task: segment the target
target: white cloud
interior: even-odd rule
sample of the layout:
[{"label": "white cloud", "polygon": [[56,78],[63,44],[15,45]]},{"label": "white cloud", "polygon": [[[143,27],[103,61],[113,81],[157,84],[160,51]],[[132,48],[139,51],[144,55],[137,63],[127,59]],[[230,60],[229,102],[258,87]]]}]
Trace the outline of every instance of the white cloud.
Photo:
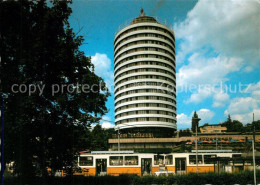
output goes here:
[{"label": "white cloud", "polygon": [[[188,14],[184,22],[175,24],[174,29],[176,33],[176,37],[183,40],[180,47],[180,51],[177,56],[177,59],[183,60],[188,52],[195,51],[204,47],[209,47],[216,52],[229,57],[238,57],[243,59],[249,63],[254,65],[259,61],[260,55],[259,49],[260,45],[259,35],[260,29],[260,21],[258,21],[260,14],[260,3],[256,0],[233,0],[225,1],[219,0],[215,1],[209,0],[200,0]],[[250,70],[250,67],[245,70]]]},{"label": "white cloud", "polygon": [[245,67],[244,71],[246,72],[250,72],[253,71],[254,68],[252,66],[249,66]]},{"label": "white cloud", "polygon": [[[186,103],[199,103],[208,98],[213,97],[213,107],[221,107],[225,106],[225,100],[228,100],[228,94],[220,94],[216,92],[214,86],[221,83],[225,83],[229,81],[228,74],[241,71],[248,72],[256,70],[256,66],[259,61],[260,55],[260,41],[259,37],[260,27],[260,21],[256,21],[260,18],[260,3],[256,0],[234,0],[226,1],[218,0],[214,1],[208,0],[199,0],[192,10],[188,13],[186,19],[182,22],[178,23],[174,25],[177,41],[180,41],[180,48],[177,54],[177,62],[181,63],[185,61],[185,65],[181,66],[177,74],[177,84],[181,89],[185,88],[191,95],[188,99],[183,101]],[[197,87],[205,84],[210,85],[211,89],[204,87]],[[195,89],[191,90],[189,89],[195,85]],[[254,96],[259,96],[255,91]]]},{"label": "white cloud", "polygon": [[205,99],[211,96],[213,92],[212,91],[210,88],[204,87],[200,87],[195,93],[191,94],[190,98],[186,101],[184,102],[187,103],[193,103],[197,104],[202,102]]},{"label": "white cloud", "polygon": [[259,91],[260,89],[260,80],[259,82],[255,84],[253,83],[247,85],[246,89],[245,90],[244,88],[245,92],[249,93],[250,92],[251,93],[255,91]]},{"label": "white cloud", "polygon": [[252,92],[252,97],[257,100],[260,100],[260,90]]},{"label": "white cloud", "polygon": [[210,122],[213,117],[214,117],[215,113],[212,111],[208,109],[199,109],[201,110],[197,111],[198,117],[202,119],[201,120],[200,123],[203,124],[207,122]]},{"label": "white cloud", "polygon": [[191,118],[183,113],[179,114],[177,116],[177,124],[180,125],[190,126],[191,124]]},{"label": "white cloud", "polygon": [[260,119],[260,99],[258,99],[258,100],[251,97],[244,97],[240,98],[236,98],[232,99],[230,104],[225,112],[225,115],[231,114],[232,119],[238,120],[244,123],[248,123],[252,121],[252,116],[254,112],[255,114],[257,119]]},{"label": "white cloud", "polygon": [[[212,107],[224,107],[229,104],[225,114],[230,113],[233,119],[237,119],[244,122],[252,121],[252,112],[259,114],[260,107],[259,103],[260,97],[260,82],[252,85],[248,88],[246,93],[250,94],[250,97],[245,97],[230,99],[229,94],[230,91],[226,91],[218,85],[228,83],[232,77],[231,73],[240,72],[250,72],[259,70],[260,54],[260,40],[259,36],[260,30],[260,21],[258,21],[260,14],[260,4],[259,0],[232,0],[226,1],[218,0],[214,1],[210,0],[199,0],[195,6],[188,14],[184,21],[174,25],[174,29],[176,34],[177,42],[180,42],[176,58],[180,66],[177,75],[178,92],[185,90],[190,97],[183,102],[188,103],[199,103],[208,98],[213,98],[213,102]],[[201,122],[211,119],[215,114],[204,110],[199,115],[205,118]]]},{"label": "white cloud", "polygon": [[257,108],[257,101],[251,97],[243,97],[241,98],[236,98],[232,99],[232,100],[227,110],[229,113],[230,114],[242,114],[250,112],[251,110]]},{"label": "white cloud", "polygon": [[178,93],[184,91],[192,93],[189,99],[184,102],[189,103],[200,103],[205,99],[210,97],[217,93],[219,93],[223,90],[221,89],[218,90],[219,86],[229,80],[226,76],[231,72],[235,72],[240,70],[242,66],[242,60],[238,58],[229,58],[221,56],[220,55],[213,58],[207,58],[198,53],[194,53],[188,58],[189,64],[182,66],[177,73],[177,77]]},{"label": "white cloud", "polygon": [[[106,129],[115,128],[115,125],[113,123],[107,122],[101,122],[103,123],[99,123],[103,129]],[[97,124],[91,124],[91,126],[90,130],[93,130],[94,128]]]},{"label": "white cloud", "polygon": [[113,128],[116,126],[112,123],[108,122],[103,122],[101,126],[102,126],[102,128],[106,129]]},{"label": "white cloud", "polygon": [[242,60],[238,58],[229,58],[221,56],[218,56],[214,58],[209,58],[209,59],[198,53],[194,53],[188,60],[190,64],[182,66],[177,74],[178,85],[183,86],[191,84],[195,85],[204,84],[218,84],[218,83],[227,81],[228,79],[225,77],[228,73],[238,71],[242,66]]},{"label": "white cloud", "polygon": [[251,123],[252,121],[252,116],[254,112],[256,120],[259,120],[260,118],[260,82],[259,82],[255,84],[249,84],[248,87],[245,92],[250,94],[252,96],[236,98],[232,99],[228,107],[225,111],[225,115],[226,115],[230,114],[232,118],[233,119],[241,121],[243,123]]},{"label": "white cloud", "polygon": [[97,53],[93,56],[91,56],[91,60],[95,67],[94,70],[95,74],[96,74],[104,79],[105,82],[111,93],[112,92],[113,92],[114,81],[114,77],[113,72],[111,69],[111,60],[106,56],[108,55],[104,54]]},{"label": "white cloud", "polygon": [[111,122],[113,121],[110,121],[113,119],[109,119],[111,118],[107,116],[103,116],[101,121],[100,122],[100,123],[102,127],[102,128],[107,129],[116,127],[115,126],[115,124]]},{"label": "white cloud", "polygon": [[100,123],[97,123],[91,124],[91,128],[89,129],[93,130],[93,129],[97,124],[102,125],[100,126],[104,129],[114,128],[115,126],[115,125],[110,117],[106,116],[103,116],[100,121]]},{"label": "white cloud", "polygon": [[216,107],[224,107],[229,101],[229,95],[227,93],[219,92],[221,93],[216,93],[213,98],[213,105],[211,106]]}]

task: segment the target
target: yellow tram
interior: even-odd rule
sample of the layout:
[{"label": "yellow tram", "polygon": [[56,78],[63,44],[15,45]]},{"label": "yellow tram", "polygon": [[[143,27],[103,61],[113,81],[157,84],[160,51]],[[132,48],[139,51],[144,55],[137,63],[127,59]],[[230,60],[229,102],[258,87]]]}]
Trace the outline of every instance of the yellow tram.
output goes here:
[{"label": "yellow tram", "polygon": [[78,165],[81,169],[83,175],[87,176],[104,175],[112,175],[117,176],[121,174],[133,174],[141,176],[148,175],[152,175],[158,172],[162,171],[171,172],[175,174],[180,174],[196,172],[197,168],[199,173],[224,171],[231,172],[236,171],[240,169],[245,166],[241,162],[235,163],[231,160],[235,157],[240,157],[242,153],[234,153],[230,150],[205,150],[201,151],[198,151],[198,166],[196,163],[196,154],[194,150],[190,153],[171,153],[165,154],[143,153],[135,153],[132,151],[93,151],[90,153],[81,153],[78,158]]}]

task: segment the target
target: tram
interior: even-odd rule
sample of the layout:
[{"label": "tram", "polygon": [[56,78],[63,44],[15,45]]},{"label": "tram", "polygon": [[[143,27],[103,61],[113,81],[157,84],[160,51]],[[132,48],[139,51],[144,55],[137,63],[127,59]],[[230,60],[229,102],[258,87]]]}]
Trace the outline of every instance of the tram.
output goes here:
[{"label": "tram", "polygon": [[[241,153],[233,153],[232,150],[204,150],[202,151],[198,151],[198,158],[196,161],[196,155],[195,151],[188,153],[170,153],[166,154],[144,153],[135,153],[132,151],[93,151],[90,153],[81,153],[78,158],[78,166],[81,170],[81,175],[88,176],[95,176],[110,175],[117,176],[123,174],[134,174],[139,176],[152,175],[156,172],[163,171],[167,171],[171,172],[175,174],[182,174],[196,172],[198,168],[198,173],[214,172],[218,172],[223,171],[232,172],[244,169],[244,163],[240,162],[234,163],[234,159],[241,157]],[[195,162],[198,161],[198,164]]]}]

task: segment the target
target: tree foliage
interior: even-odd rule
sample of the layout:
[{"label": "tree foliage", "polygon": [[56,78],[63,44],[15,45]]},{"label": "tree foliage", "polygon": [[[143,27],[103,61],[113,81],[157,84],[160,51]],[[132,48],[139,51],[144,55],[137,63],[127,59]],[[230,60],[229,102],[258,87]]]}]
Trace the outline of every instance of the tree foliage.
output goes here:
[{"label": "tree foliage", "polygon": [[190,129],[186,129],[184,130],[180,130],[179,133],[179,137],[187,137],[192,136],[192,133]]},{"label": "tree foliage", "polygon": [[[88,128],[91,123],[100,121],[95,117],[104,115],[107,111],[105,103],[109,94],[107,91],[104,81],[93,72],[93,67],[90,57],[86,57],[84,53],[78,49],[83,43],[83,36],[76,36],[69,24],[68,19],[71,13],[71,9],[66,1],[54,1],[53,4],[48,6],[45,1],[0,1],[0,33],[1,45],[0,49],[1,59],[0,73],[1,81],[1,94],[7,95],[5,102],[5,150],[6,162],[15,161],[15,169],[17,173],[22,176],[31,176],[36,174],[35,166],[39,170],[39,174],[45,177],[47,167],[54,169],[59,169],[65,166],[73,165],[73,160],[76,153],[81,150],[90,147],[89,141],[86,135],[90,134]],[[34,85],[45,88],[42,94],[37,91],[29,95],[27,90],[25,93],[18,92],[14,92],[12,88],[14,84],[23,84],[27,87]],[[86,93],[79,88],[77,88],[86,83],[92,89]],[[53,94],[53,89],[54,85],[65,88]]]},{"label": "tree foliage", "polygon": [[226,121],[220,124],[223,126],[227,127],[227,132],[251,132],[252,130],[251,124],[248,124],[244,126],[240,121],[236,120],[232,120],[230,115],[228,115],[228,117]]},{"label": "tree foliage", "polygon": [[108,150],[109,146],[108,143],[108,139],[113,137],[112,136],[112,134],[116,131],[113,129],[106,129],[106,130],[101,127],[101,125],[97,124],[93,129],[91,133],[91,150],[96,151],[102,151]]}]

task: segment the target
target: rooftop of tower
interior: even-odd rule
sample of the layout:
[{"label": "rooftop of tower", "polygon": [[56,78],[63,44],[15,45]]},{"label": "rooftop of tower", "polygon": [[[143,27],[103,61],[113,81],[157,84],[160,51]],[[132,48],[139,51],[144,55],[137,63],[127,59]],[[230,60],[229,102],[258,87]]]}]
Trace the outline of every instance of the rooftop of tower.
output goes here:
[{"label": "rooftop of tower", "polygon": [[174,33],[172,29],[172,25],[167,23],[166,20],[159,19],[156,17],[146,16],[146,15],[143,10],[142,8],[139,15],[139,16],[133,19],[128,19],[130,20],[124,21],[126,22],[120,25],[119,26],[115,34],[115,40],[117,36],[125,27],[130,26],[134,26],[135,24],[142,23],[155,23],[160,24],[165,26],[171,30],[173,35],[174,35]]},{"label": "rooftop of tower", "polygon": [[134,24],[143,22],[147,22],[158,23],[155,18],[148,16],[146,16],[142,8],[141,7],[141,12],[140,10],[141,14],[140,13],[139,17],[135,18],[130,24]]}]

